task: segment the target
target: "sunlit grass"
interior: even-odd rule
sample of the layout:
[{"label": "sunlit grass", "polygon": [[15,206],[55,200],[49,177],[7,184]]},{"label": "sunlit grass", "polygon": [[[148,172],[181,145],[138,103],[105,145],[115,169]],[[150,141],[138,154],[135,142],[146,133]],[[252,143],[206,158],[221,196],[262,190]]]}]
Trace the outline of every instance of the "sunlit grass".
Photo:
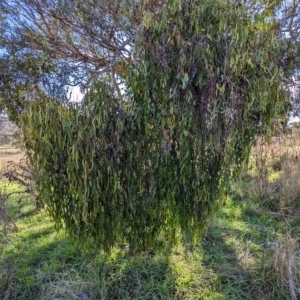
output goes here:
[{"label": "sunlit grass", "polygon": [[13,192],[23,189],[18,185],[1,181],[0,187],[8,196],[7,206],[18,229],[7,232],[4,243],[0,243],[1,254],[0,271],[0,295],[9,299],[82,299],[86,296],[90,299],[214,299],[290,299],[289,289],[282,285],[270,267],[271,245],[284,236],[288,229],[284,219],[274,218],[271,212],[249,201],[243,201],[229,197],[212,221],[208,233],[215,241],[215,246],[208,240],[204,239],[196,245],[188,245],[180,243],[175,247],[159,251],[150,251],[135,255],[131,254],[126,245],[114,248],[110,255],[103,255],[92,242],[85,248],[73,243],[62,231],[56,232],[46,211],[37,211],[30,198],[21,197]]}]

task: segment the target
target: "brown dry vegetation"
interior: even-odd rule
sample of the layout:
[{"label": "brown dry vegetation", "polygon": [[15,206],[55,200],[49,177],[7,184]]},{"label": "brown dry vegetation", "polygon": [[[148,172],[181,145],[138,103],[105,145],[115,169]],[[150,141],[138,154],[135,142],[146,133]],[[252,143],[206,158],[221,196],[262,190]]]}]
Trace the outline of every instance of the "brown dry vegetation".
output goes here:
[{"label": "brown dry vegetation", "polygon": [[20,152],[12,153],[4,153],[0,151],[0,180],[3,179],[4,174],[8,172],[9,170],[9,166],[11,163],[17,165],[19,165],[25,158],[25,157],[24,153]]},{"label": "brown dry vegetation", "polygon": [[258,139],[255,147],[253,147],[249,163],[249,169],[248,173],[252,178],[251,184],[252,192],[259,198],[263,205],[270,205],[276,210],[283,210],[291,212],[295,214],[299,212],[300,204],[300,136],[295,134],[278,137],[273,137],[266,141],[262,141],[262,139]]},{"label": "brown dry vegetation", "polygon": [[256,139],[255,145],[252,149],[251,152],[253,155],[262,154],[272,155],[273,157],[277,157],[282,155],[283,154],[289,153],[291,155],[295,155],[300,154],[300,138],[299,134],[286,134],[288,135],[284,135],[277,137],[272,137],[268,139],[267,140],[260,137]]},{"label": "brown dry vegetation", "polygon": [[300,212],[300,138],[299,134],[295,134],[278,137],[273,137],[266,141],[257,138],[256,145],[252,150],[247,173],[249,185],[246,186],[247,192],[242,188],[245,196],[246,193],[251,201],[257,201],[262,208],[267,208],[274,219],[286,221],[286,232],[281,238],[268,244],[270,250],[269,257],[265,262],[269,269],[273,271],[280,283],[290,291],[290,295],[293,300],[299,299],[300,293],[300,233],[298,229]]}]

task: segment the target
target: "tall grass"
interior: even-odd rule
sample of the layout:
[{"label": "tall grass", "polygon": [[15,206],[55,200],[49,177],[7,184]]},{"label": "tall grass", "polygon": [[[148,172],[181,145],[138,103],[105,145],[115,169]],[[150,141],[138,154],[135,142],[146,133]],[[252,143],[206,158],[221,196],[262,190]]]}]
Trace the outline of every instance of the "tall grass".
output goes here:
[{"label": "tall grass", "polygon": [[249,167],[249,174],[251,174],[251,180],[249,180],[249,187],[253,196],[258,199],[261,205],[268,207],[277,211],[285,211],[291,213],[297,213],[299,208],[300,200],[300,137],[294,135],[280,138],[273,138],[265,142],[260,141],[257,146],[253,149]]},{"label": "tall grass", "polygon": [[278,276],[281,281],[282,285],[289,289],[291,296],[293,300],[297,300],[300,295],[300,245],[299,243],[300,239],[300,235],[293,239],[288,233],[285,238],[281,240],[277,241],[273,244],[273,255],[271,260],[273,269],[278,275]]}]

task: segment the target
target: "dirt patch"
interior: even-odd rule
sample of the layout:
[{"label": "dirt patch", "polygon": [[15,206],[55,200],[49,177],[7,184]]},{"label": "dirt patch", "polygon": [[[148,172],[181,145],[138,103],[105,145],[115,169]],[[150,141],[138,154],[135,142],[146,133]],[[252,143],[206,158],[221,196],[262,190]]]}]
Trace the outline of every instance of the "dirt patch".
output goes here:
[{"label": "dirt patch", "polygon": [[[17,166],[25,164],[26,158],[24,153],[18,153],[16,154],[0,154],[0,180],[3,179],[5,173],[7,173],[10,167],[13,165]],[[1,150],[1,146],[0,148]]]}]

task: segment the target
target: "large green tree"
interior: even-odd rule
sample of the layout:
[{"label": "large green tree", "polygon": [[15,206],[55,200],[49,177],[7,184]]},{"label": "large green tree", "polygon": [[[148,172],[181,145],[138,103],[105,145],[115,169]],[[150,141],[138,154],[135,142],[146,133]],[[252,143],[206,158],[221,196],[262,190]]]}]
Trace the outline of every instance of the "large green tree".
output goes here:
[{"label": "large green tree", "polygon": [[196,242],[212,214],[224,200],[230,178],[238,173],[242,163],[247,160],[255,135],[268,133],[274,118],[285,110],[286,93],[284,81],[292,68],[286,57],[286,44],[272,17],[273,7],[270,3],[199,0],[139,1],[81,1],[31,0],[13,1],[8,3],[11,13],[13,35],[7,36],[7,41],[43,57],[54,66],[61,65],[73,70],[69,75],[87,90],[83,103],[66,105],[47,97],[29,102],[22,113],[28,153],[36,173],[39,196],[53,218],[58,228],[64,227],[73,237],[83,241],[90,236],[107,251],[118,242],[129,242],[133,249],[155,247],[162,237],[174,242],[178,231],[189,232]]}]

